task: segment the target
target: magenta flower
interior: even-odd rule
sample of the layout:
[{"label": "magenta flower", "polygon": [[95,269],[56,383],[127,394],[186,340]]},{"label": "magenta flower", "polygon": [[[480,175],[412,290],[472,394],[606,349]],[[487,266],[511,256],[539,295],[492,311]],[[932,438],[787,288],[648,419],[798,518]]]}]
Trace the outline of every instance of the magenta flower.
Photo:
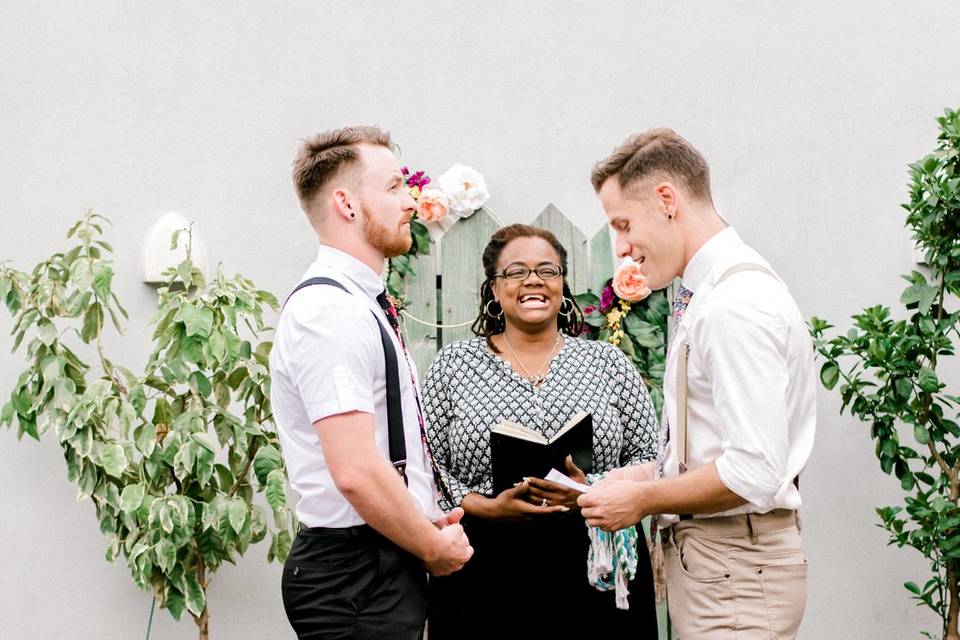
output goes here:
[{"label": "magenta flower", "polygon": [[583,312],[586,316],[592,313],[598,309],[596,307],[592,305],[587,305],[589,306],[584,307]]},{"label": "magenta flower", "polygon": [[611,308],[616,302],[616,296],[611,286],[606,286],[601,294],[600,307],[601,312],[605,312]]}]

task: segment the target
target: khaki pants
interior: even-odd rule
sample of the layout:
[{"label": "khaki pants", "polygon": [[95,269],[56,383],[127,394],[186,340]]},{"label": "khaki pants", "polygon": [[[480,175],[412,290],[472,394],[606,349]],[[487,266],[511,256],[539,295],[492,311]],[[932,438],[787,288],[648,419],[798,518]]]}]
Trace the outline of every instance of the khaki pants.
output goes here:
[{"label": "khaki pants", "polygon": [[712,640],[729,638],[739,640],[778,640],[796,637],[805,606],[807,566],[801,544],[799,518],[795,511],[775,510],[767,514],[684,520],[663,532],[668,605],[672,623],[680,640]]}]

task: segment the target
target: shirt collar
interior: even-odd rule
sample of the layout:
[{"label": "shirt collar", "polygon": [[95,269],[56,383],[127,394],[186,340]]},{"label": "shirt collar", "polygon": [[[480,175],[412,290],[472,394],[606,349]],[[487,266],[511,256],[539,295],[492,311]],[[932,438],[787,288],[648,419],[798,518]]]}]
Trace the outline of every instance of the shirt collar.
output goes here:
[{"label": "shirt collar", "polygon": [[372,298],[376,298],[384,289],[384,285],[379,274],[374,271],[367,265],[353,256],[342,251],[326,245],[320,244],[316,261],[317,264],[332,268],[344,274]]},{"label": "shirt collar", "polygon": [[726,253],[744,243],[733,228],[729,226],[708,240],[693,256],[684,270],[682,278],[682,285],[695,293],[703,283],[712,266]]}]

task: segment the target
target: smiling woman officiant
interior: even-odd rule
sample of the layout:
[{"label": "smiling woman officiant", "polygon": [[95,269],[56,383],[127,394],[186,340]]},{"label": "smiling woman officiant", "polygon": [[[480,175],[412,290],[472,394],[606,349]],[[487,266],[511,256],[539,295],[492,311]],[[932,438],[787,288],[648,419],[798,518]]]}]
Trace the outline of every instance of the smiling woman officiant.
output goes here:
[{"label": "smiling woman officiant", "polygon": [[[438,467],[455,503],[441,505],[447,510],[460,505],[467,512],[462,522],[476,553],[460,573],[432,580],[428,629],[430,640],[586,637],[586,633],[627,634],[633,638],[657,638],[657,631],[651,570],[644,536],[639,535],[637,575],[630,584],[629,610],[616,609],[614,591],[598,591],[587,580],[588,533],[576,503],[578,492],[536,477],[493,496],[489,431],[503,420],[522,424],[549,438],[581,410],[593,414],[593,473],[650,460],[655,456],[657,418],[639,372],[615,345],[579,338],[584,320],[566,282],[567,252],[550,231],[525,225],[511,225],[494,233],[483,254],[484,280],[478,317],[472,327],[477,337],[444,346],[428,370],[423,392],[431,447]],[[568,458],[567,475],[585,484],[586,479]]]}]

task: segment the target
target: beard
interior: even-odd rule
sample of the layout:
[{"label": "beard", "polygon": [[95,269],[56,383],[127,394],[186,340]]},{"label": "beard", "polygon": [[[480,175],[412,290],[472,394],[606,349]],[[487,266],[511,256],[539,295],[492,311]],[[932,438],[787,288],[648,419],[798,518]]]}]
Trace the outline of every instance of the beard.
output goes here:
[{"label": "beard", "polygon": [[364,232],[366,241],[380,252],[387,258],[391,258],[405,254],[411,248],[413,240],[410,227],[404,228],[402,223],[392,229],[376,220],[367,209],[365,205],[361,205],[361,211],[364,222]]}]

